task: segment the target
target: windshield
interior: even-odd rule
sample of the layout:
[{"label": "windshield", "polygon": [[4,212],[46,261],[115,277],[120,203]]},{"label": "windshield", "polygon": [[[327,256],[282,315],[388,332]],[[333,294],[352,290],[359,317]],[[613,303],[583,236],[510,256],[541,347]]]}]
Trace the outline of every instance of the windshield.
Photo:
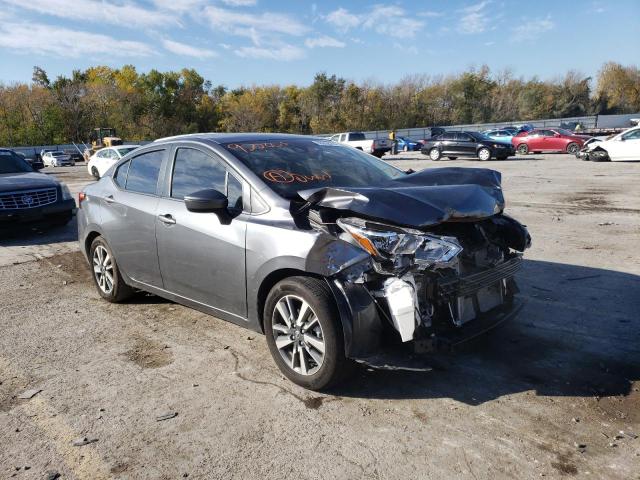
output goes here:
[{"label": "windshield", "polygon": [[277,193],[285,198],[294,199],[298,191],[315,188],[332,187],[340,188],[381,186],[396,178],[403,177],[405,173],[357,149],[332,142],[327,140],[311,139],[295,139],[284,141],[268,141],[222,144],[224,148],[240,160]]},{"label": "windshield", "polygon": [[0,174],[12,173],[29,172],[33,172],[33,170],[29,164],[19,156],[13,152],[4,150],[6,151],[0,151]]},{"label": "windshield", "polygon": [[121,157],[125,156],[127,154],[132,151],[136,149],[138,147],[130,147],[126,148],[123,148],[117,149],[118,152]]}]

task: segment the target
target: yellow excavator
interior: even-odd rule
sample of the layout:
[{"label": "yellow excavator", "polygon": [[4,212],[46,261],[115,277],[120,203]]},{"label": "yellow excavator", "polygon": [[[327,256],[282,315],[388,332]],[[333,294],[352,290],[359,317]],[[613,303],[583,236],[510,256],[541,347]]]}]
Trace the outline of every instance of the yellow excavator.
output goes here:
[{"label": "yellow excavator", "polygon": [[88,161],[91,156],[97,151],[103,148],[119,145],[123,143],[122,139],[117,136],[115,128],[98,127],[93,129],[89,136],[91,146],[86,148],[83,154],[85,161]]}]

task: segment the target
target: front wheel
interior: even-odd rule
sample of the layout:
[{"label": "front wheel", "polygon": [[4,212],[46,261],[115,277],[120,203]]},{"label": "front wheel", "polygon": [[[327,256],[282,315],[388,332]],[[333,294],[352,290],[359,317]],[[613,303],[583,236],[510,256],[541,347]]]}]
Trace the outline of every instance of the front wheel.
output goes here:
[{"label": "front wheel", "polygon": [[481,161],[486,161],[490,160],[491,156],[491,152],[489,149],[485,148],[481,148],[478,152],[478,159]]},{"label": "front wheel", "polygon": [[115,303],[121,302],[130,297],[133,293],[133,289],[126,284],[121,275],[116,261],[112,251],[102,236],[98,236],[93,241],[90,248],[89,255],[92,271],[92,276],[97,289],[101,297],[110,302]]},{"label": "front wheel", "polygon": [[311,390],[322,390],[339,383],[351,369],[351,362],[345,357],[343,336],[333,298],[328,286],[321,280],[309,277],[291,277],[281,281],[273,287],[267,299],[264,311],[264,324],[267,343],[272,356],[277,366],[287,378],[298,385]]},{"label": "front wheel", "polygon": [[92,166],[91,172],[92,176],[98,180],[100,179],[100,175],[99,172],[95,166],[93,168]]},{"label": "front wheel", "polygon": [[429,152],[429,156],[432,161],[439,161],[442,155],[438,148],[432,148]]},{"label": "front wheel", "polygon": [[524,155],[528,154],[529,150],[528,145],[524,144],[520,144],[517,148],[517,152],[522,155]]},{"label": "front wheel", "polygon": [[567,145],[566,151],[568,154],[572,154],[574,155],[578,152],[580,147],[579,146],[577,143],[572,142]]}]

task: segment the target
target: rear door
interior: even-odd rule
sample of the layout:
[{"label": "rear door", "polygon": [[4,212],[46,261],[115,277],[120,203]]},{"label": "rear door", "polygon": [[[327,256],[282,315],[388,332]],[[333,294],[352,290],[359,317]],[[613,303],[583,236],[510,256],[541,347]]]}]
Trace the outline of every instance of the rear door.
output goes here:
[{"label": "rear door", "polygon": [[[238,175],[233,172],[221,158],[207,148],[185,144],[174,149],[166,171],[167,188],[159,202],[156,223],[159,262],[165,290],[203,305],[217,309],[221,315],[230,320],[247,318],[246,298],[245,251],[246,217],[243,205],[249,205],[248,188]],[[206,188],[213,188],[228,195],[230,218],[221,220],[215,213],[189,212],[184,203],[184,196]]]},{"label": "rear door", "polygon": [[113,250],[119,265],[126,275],[137,281],[156,287],[163,287],[158,260],[155,229],[156,223],[156,210],[158,202],[158,187],[163,164],[166,154],[166,148],[159,148],[141,153],[118,167],[112,179],[114,186],[102,199],[102,225],[109,244]]}]

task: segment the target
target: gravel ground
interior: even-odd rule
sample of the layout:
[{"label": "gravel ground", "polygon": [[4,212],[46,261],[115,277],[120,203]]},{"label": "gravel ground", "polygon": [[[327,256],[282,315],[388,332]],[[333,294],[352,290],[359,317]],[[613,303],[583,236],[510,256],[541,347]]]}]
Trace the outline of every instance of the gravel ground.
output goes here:
[{"label": "gravel ground", "polygon": [[[519,478],[579,478],[640,479],[640,256],[640,163],[585,163],[565,155],[537,155],[481,165],[502,171],[508,212],[528,225],[535,241],[519,281],[526,305],[518,319],[458,352],[436,358],[433,372],[416,374],[360,370],[350,383],[329,395],[305,391],[287,382],[272,362],[262,336],[157,297],[140,294],[127,304],[110,305],[98,297],[75,242],[75,225],[56,230],[23,231],[0,240],[0,478],[41,479],[58,471],[63,479],[292,478]],[[397,167],[419,169],[437,166],[479,166],[467,161],[430,162],[416,152],[390,159]],[[91,180],[83,166],[56,169],[55,173],[75,192]],[[42,390],[30,399],[17,398],[29,389]],[[85,438],[92,443],[75,447],[73,441]]]}]

